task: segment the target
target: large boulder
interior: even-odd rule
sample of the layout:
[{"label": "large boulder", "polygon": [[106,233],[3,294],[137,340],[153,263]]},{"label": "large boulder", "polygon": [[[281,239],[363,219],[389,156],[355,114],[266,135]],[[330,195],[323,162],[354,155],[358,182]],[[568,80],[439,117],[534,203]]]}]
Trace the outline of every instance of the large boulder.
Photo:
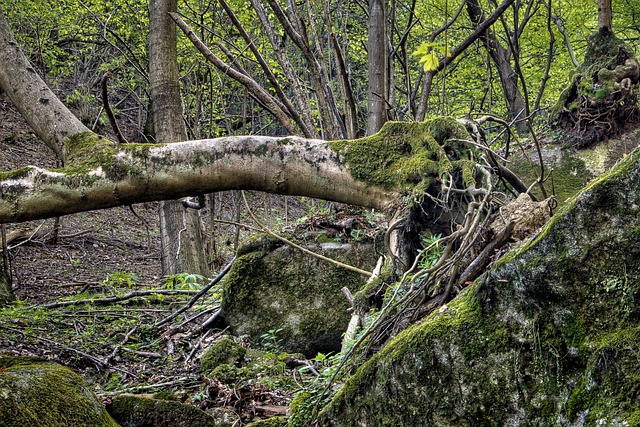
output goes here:
[{"label": "large boulder", "polygon": [[447,306],[400,334],[352,376],[322,413],[325,422],[335,426],[591,426],[640,425],[640,262],[640,152],[636,150],[609,172],[593,182],[554,216],[538,235],[504,257],[494,267]]},{"label": "large boulder", "polygon": [[83,379],[67,368],[55,363],[37,358],[23,357],[0,357],[0,424],[4,427],[117,427],[118,425],[109,415]]},{"label": "large boulder", "polygon": [[[270,344],[290,353],[302,353],[313,358],[319,351],[324,353],[340,349],[341,336],[347,328],[350,318],[348,301],[340,290],[345,286],[354,293],[366,283],[366,277],[303,253],[272,238],[256,237],[243,245],[239,250],[234,266],[225,279],[222,306],[222,312],[234,335],[248,335],[257,343],[264,334],[269,334]],[[376,264],[377,255],[373,244],[329,243],[307,242],[306,247],[330,258],[371,271]]]},{"label": "large boulder", "polygon": [[[640,145],[640,128],[592,146],[577,150],[572,148],[555,145],[549,143],[541,148],[540,153],[544,163],[546,180],[545,185],[547,192],[554,191],[559,207],[563,205],[587,185],[589,181],[601,175],[612,167],[621,159]],[[539,172],[539,157],[533,150],[528,150],[527,158],[517,151],[509,159],[508,167],[521,178],[525,185],[529,186],[537,179]],[[533,191],[539,198],[543,198],[537,186],[533,186]],[[551,173],[553,178],[548,178]],[[533,168],[529,161],[533,162]]]}]

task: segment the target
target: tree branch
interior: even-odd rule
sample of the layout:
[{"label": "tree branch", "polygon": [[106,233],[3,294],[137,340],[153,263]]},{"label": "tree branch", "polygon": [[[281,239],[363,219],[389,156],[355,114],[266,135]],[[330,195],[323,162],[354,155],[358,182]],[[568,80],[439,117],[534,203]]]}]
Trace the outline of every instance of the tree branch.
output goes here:
[{"label": "tree branch", "polygon": [[248,76],[236,70],[216,56],[198,37],[178,14],[174,12],[169,12],[170,16],[198,50],[203,54],[205,58],[217,67],[221,71],[240,83],[244,86],[262,102],[269,111],[292,135],[300,135],[280,106],[278,101],[271,95],[266,92],[257,82]]}]

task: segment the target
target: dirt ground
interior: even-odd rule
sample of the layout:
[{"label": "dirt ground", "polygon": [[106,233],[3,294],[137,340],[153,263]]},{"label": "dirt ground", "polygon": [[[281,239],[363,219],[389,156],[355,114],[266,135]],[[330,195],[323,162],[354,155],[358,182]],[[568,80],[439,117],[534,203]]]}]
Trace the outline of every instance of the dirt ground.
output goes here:
[{"label": "dirt ground", "polygon": [[[109,273],[122,272],[135,274],[143,285],[156,285],[162,275],[159,258],[160,244],[158,230],[157,208],[155,202],[130,206],[76,214],[60,218],[57,243],[54,238],[55,219],[52,219],[7,225],[6,230],[10,239],[18,233],[20,237],[9,244],[12,276],[16,297],[30,304],[50,301],[62,296],[101,285]],[[0,96],[0,170],[6,171],[29,165],[56,167],[54,154],[33,134],[28,125],[5,97]]]}]

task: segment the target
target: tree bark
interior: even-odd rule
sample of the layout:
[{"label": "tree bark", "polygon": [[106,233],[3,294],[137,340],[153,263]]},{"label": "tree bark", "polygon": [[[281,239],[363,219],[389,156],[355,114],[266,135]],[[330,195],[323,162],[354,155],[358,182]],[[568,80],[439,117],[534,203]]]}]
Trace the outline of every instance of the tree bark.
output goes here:
[{"label": "tree bark", "polygon": [[387,120],[387,82],[388,78],[387,71],[387,61],[386,12],[385,0],[369,0],[368,52],[368,75],[369,79],[368,92],[368,114],[366,134],[371,135],[380,130],[383,125]]},{"label": "tree bark", "polygon": [[0,87],[9,97],[14,105],[43,142],[64,162],[65,158],[63,150],[64,140],[70,135],[90,130],[71,113],[38,75],[24,55],[14,37],[5,18],[3,11],[0,7]]},{"label": "tree bark", "polygon": [[598,0],[598,25],[599,29],[606,28],[610,32],[612,32],[612,0]]},{"label": "tree bark", "polygon": [[[150,31],[149,36],[149,71],[155,135],[157,142],[169,143],[186,140],[186,131],[183,119],[178,76],[176,27],[168,13],[177,11],[177,0],[152,0],[149,6]],[[199,214],[197,210],[187,209],[177,200],[162,201],[159,206],[161,241],[161,257],[163,274],[169,275],[184,272],[191,272],[207,276],[209,272],[203,248]]]},{"label": "tree bark", "polygon": [[[508,111],[509,119],[513,120],[519,117],[523,117],[526,110],[526,104],[518,85],[518,76],[511,65],[509,51],[501,45],[496,35],[488,29],[480,36],[480,38],[496,66],[502,87]],[[484,21],[484,13],[477,0],[469,0],[467,3],[467,10],[470,18],[476,28]],[[519,133],[527,133],[527,127],[525,122],[518,122],[515,126]]]},{"label": "tree bark", "polygon": [[89,146],[89,156],[97,152],[95,163],[73,156],[82,166],[70,165],[68,169],[48,170],[33,165],[16,171],[0,173],[0,223],[19,222],[118,206],[220,191],[244,189],[291,195],[305,196],[364,206],[382,210],[389,208],[400,196],[401,189],[387,189],[367,184],[352,177],[343,157],[331,149],[325,141],[291,137],[282,138],[257,136],[230,137],[165,144],[127,144],[117,148],[116,144],[91,133],[78,135],[83,138],[93,138],[95,145],[85,141],[78,145]]}]

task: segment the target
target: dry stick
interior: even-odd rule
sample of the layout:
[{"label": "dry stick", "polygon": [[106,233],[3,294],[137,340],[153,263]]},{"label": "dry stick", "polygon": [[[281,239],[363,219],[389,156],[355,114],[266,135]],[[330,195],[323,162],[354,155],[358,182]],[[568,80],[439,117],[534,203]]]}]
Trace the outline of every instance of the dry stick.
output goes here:
[{"label": "dry stick", "polygon": [[541,150],[541,145],[533,128],[529,119],[526,122],[535,143],[540,165],[540,175],[537,181],[544,198],[547,198],[546,188],[545,190],[543,182],[546,181],[545,175],[545,171],[544,162]]},{"label": "dry stick", "polygon": [[185,360],[185,364],[189,361],[198,350],[202,347],[202,343],[204,339],[208,336],[211,331],[209,328],[201,337],[200,337],[197,343],[189,354]]},{"label": "dry stick", "polygon": [[501,248],[508,240],[512,234],[515,226],[515,222],[511,221],[481,252],[471,264],[463,271],[458,280],[458,285],[462,286],[467,282],[475,280],[483,269],[488,265],[495,250]]},{"label": "dry stick", "polygon": [[117,345],[115,347],[109,356],[106,357],[103,362],[106,366],[107,365],[111,362],[109,361],[114,358],[117,353],[124,345],[128,341],[130,336],[137,330],[138,326],[139,325],[135,325],[130,331],[128,331],[122,341]]},{"label": "dry stick", "polygon": [[156,295],[186,294],[192,294],[196,291],[182,290],[156,290],[152,291],[133,291],[121,296],[116,296],[103,298],[76,300],[78,301],[62,301],[41,306],[41,308],[55,308],[79,304],[88,304],[105,305],[123,301],[137,297],[143,296]]},{"label": "dry stick", "polygon": [[214,314],[209,317],[206,321],[201,324],[201,328],[203,329],[206,329],[210,327],[221,313],[221,309],[218,309],[218,310],[214,312]]},{"label": "dry stick", "polygon": [[[4,276],[3,280],[7,280],[10,276],[9,275],[9,267],[8,263],[9,257],[8,259],[7,239],[6,224],[2,224],[1,232],[2,236],[3,268]],[[9,281],[9,288],[11,285]]]},{"label": "dry stick", "polygon": [[210,313],[213,311],[217,311],[213,315],[217,317],[220,311],[220,307],[221,306],[217,305],[213,307],[198,313],[195,315],[189,318],[183,322],[169,330],[165,335],[170,336],[174,334],[180,330],[183,326],[195,320],[200,317]]},{"label": "dry stick", "polygon": [[108,71],[104,75],[101,80],[101,84],[103,105],[108,118],[110,123],[119,143],[124,145],[127,141],[122,134],[120,130],[112,110],[109,103],[108,96],[108,90],[107,83],[109,79],[113,76],[112,72]]},{"label": "dry stick", "polygon": [[201,298],[205,294],[227,274],[231,268],[236,258],[234,257],[214,279],[213,279],[201,290],[184,306],[177,310],[169,316],[155,323],[154,326],[157,327],[162,325],[168,322],[176,317],[193,306],[197,300]]},{"label": "dry stick", "polygon": [[242,191],[242,196],[247,210],[251,217],[258,225],[261,231],[265,232],[270,235],[299,250],[307,254],[328,262],[345,269],[358,273],[367,277],[370,277],[372,273],[350,265],[346,264],[340,262],[316,253],[297,244],[275,233],[262,224],[255,216],[250,208],[246,199],[244,191]]}]

